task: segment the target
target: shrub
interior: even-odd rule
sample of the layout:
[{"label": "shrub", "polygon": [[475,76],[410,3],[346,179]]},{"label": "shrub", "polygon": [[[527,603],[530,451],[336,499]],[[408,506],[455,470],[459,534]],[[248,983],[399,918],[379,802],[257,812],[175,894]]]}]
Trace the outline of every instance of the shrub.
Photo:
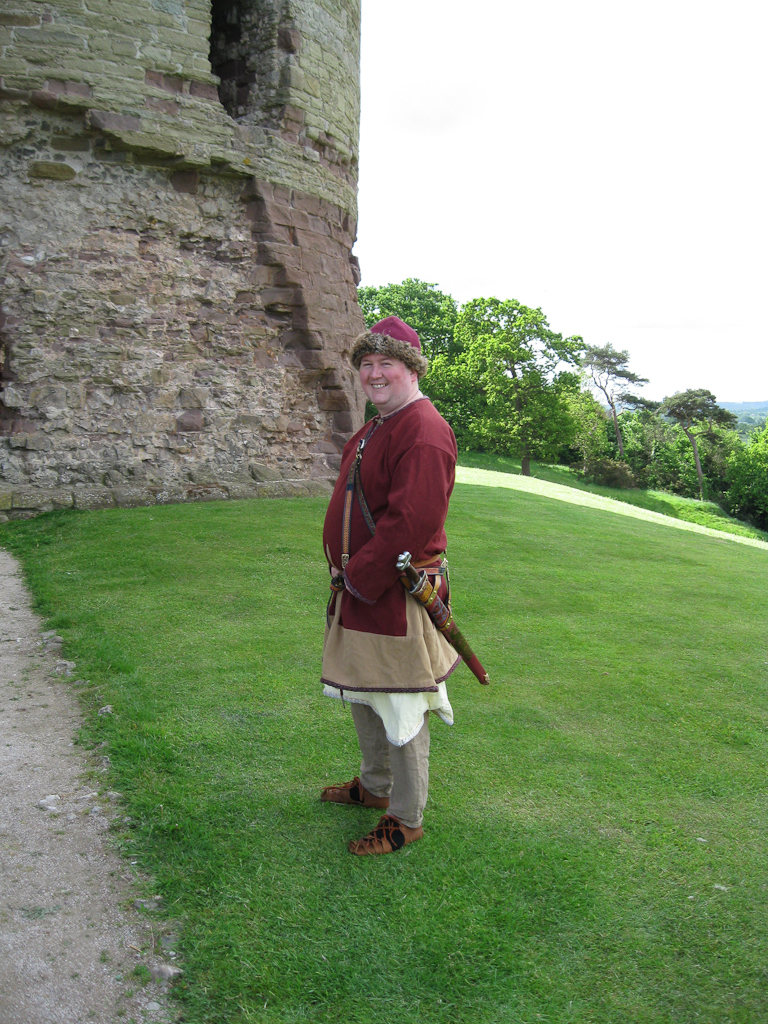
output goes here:
[{"label": "shrub", "polygon": [[633,488],[638,486],[638,482],[631,468],[626,462],[605,458],[587,460],[579,475],[588,481],[599,485],[618,488]]}]

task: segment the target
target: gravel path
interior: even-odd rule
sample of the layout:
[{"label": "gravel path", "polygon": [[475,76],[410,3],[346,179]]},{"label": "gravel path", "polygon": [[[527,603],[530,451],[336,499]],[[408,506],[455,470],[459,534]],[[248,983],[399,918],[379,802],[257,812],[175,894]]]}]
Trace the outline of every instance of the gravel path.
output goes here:
[{"label": "gravel path", "polygon": [[51,634],[42,635],[17,563],[0,549],[0,1024],[128,1024],[132,1021],[169,1022],[176,1018],[176,1009],[167,995],[169,974],[173,974],[173,934],[134,905],[139,892],[132,867],[111,849],[107,834],[110,820],[121,813],[119,794],[107,792],[102,770],[73,741],[81,719],[71,687],[77,678],[74,664],[62,660],[60,639]]}]

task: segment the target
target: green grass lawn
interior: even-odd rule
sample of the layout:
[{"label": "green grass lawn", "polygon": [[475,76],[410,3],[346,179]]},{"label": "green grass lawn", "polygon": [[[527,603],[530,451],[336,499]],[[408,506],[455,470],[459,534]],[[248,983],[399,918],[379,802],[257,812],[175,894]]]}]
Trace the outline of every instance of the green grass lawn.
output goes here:
[{"label": "green grass lawn", "polygon": [[[333,1022],[372,1024],[413,1022],[635,1024],[752,1024],[765,1018],[768,995],[766,754],[768,750],[768,552],[516,491],[459,484],[452,502],[449,531],[455,614],[493,679],[485,689],[462,667],[449,684],[457,725],[432,724],[431,786],[423,840],[390,857],[353,858],[345,846],[376,822],[377,812],[319,803],[321,787],[353,776],[359,760],[349,709],[322,697],[318,678],[327,576],[319,545],[324,499],[214,503],[86,513],[58,513],[0,527],[0,542],[20,557],[41,611],[66,640],[65,655],[77,662],[86,717],[83,742],[106,743],[112,769],[102,784],[122,791],[132,826],[116,836],[127,855],[153,877],[165,911],[181,927],[184,979],[175,989],[189,1024]],[[115,714],[98,717],[97,708],[110,703]]]},{"label": "green grass lawn", "polygon": [[[585,482],[568,466],[531,463],[531,472],[534,477],[619,501],[671,517],[723,532],[768,541],[767,533],[727,514],[717,503],[684,497],[667,492],[634,488],[612,488]],[[470,452],[459,455],[459,465],[467,467],[519,475],[521,471],[520,460],[509,456]]]}]

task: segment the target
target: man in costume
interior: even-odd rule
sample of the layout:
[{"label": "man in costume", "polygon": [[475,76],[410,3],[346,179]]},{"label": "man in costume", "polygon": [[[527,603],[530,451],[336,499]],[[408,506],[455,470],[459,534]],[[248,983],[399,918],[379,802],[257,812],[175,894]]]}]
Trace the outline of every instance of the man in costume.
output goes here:
[{"label": "man in costume", "polygon": [[423,608],[402,586],[396,560],[403,551],[410,551],[415,566],[424,569],[443,600],[448,601],[445,522],[454,481],[457,450],[453,431],[418,387],[427,366],[416,331],[397,317],[387,317],[358,337],[350,354],[364,392],[379,413],[345,445],[340,472],[325,519],[323,542],[332,578],[322,669],[324,694],[349,701],[362,755],[360,774],[345,784],[326,787],[321,800],[389,810],[369,834],[348,844],[351,852],[359,855],[388,853],[422,837],[422,822],[428,787],[429,711],[434,712],[449,725],[454,721],[444,682],[461,660]]}]

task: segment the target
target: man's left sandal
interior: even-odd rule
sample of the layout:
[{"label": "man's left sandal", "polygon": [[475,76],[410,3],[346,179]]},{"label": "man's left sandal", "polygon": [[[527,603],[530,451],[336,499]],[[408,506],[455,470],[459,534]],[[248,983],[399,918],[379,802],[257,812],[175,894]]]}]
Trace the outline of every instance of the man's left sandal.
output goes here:
[{"label": "man's left sandal", "polygon": [[349,851],[356,855],[375,855],[395,852],[407,844],[415,841],[423,837],[423,827],[410,828],[391,815],[384,815],[373,830],[361,839],[351,841],[348,846]]}]

